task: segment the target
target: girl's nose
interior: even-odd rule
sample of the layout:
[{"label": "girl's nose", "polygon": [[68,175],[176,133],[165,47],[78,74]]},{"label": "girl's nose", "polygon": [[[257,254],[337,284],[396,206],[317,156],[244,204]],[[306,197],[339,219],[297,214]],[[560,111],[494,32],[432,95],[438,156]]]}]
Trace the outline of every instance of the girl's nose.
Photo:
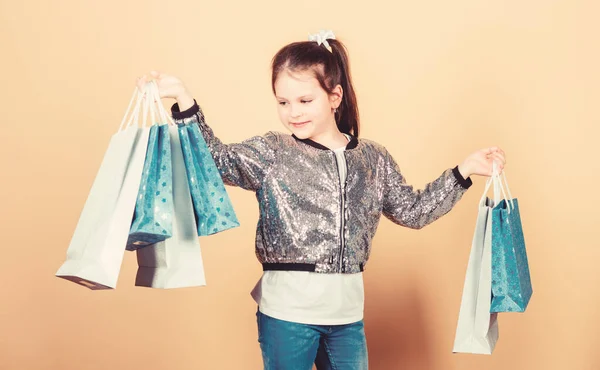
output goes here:
[{"label": "girl's nose", "polygon": [[302,114],[301,109],[297,108],[299,107],[292,106],[291,109],[290,115],[292,118],[296,118],[301,116]]}]

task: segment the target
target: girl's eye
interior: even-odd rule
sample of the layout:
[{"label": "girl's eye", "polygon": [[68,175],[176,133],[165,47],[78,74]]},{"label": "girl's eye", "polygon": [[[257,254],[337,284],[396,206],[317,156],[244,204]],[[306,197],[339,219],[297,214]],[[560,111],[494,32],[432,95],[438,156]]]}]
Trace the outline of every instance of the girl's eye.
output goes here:
[{"label": "girl's eye", "polygon": [[300,102],[305,103],[309,103],[313,101],[311,100],[303,100]]},{"label": "girl's eye", "polygon": [[279,102],[279,105],[283,105],[282,106],[286,104],[286,102]]}]

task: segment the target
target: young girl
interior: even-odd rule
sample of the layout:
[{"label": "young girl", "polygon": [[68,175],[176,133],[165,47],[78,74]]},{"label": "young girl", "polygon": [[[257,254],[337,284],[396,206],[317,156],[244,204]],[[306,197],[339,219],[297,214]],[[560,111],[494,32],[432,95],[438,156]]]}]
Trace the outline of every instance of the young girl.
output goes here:
[{"label": "young girl", "polygon": [[[225,184],[255,191],[260,211],[256,235],[256,254],[265,271],[251,294],[258,304],[257,320],[259,341],[265,369],[287,370],[291,369],[310,370],[315,363],[318,369],[368,369],[367,347],[363,326],[363,271],[369,258],[371,243],[382,214],[398,225],[419,229],[433,222],[451,210],[471,184],[470,175],[491,176],[494,160],[501,170],[506,162],[503,151],[496,147],[479,150],[468,156],[460,165],[448,169],[421,191],[407,184],[398,166],[386,148],[370,140],[359,138],[359,114],[346,49],[330,32],[321,32],[302,42],[292,43],[282,48],[272,60],[272,88],[281,122],[293,135],[271,131],[236,144],[225,144],[215,137],[200,108],[178,78],[156,72],[149,73],[157,81],[161,97],[177,99],[171,111],[177,124],[193,122],[199,126]],[[150,77],[144,76],[137,81],[141,87]]]}]

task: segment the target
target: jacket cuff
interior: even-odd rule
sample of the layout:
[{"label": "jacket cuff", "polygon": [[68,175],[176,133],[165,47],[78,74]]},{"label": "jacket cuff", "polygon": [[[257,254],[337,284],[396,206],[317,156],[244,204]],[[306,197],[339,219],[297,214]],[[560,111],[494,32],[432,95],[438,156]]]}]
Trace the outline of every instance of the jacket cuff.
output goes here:
[{"label": "jacket cuff", "polygon": [[193,116],[199,112],[200,112],[200,108],[195,99],[194,98],[194,103],[191,107],[186,110],[182,112],[180,111],[178,103],[173,104],[171,108],[171,113],[174,120],[182,120],[193,117]]},{"label": "jacket cuff", "polygon": [[472,181],[470,177],[466,179],[464,178],[458,169],[458,165],[451,170],[458,181],[458,182],[464,189],[468,189],[472,184]]}]

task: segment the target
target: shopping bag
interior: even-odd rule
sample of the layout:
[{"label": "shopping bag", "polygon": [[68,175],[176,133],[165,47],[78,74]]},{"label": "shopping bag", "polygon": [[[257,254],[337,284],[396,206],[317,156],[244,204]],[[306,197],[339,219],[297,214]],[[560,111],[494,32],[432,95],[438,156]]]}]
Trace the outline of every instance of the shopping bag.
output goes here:
[{"label": "shopping bag", "polygon": [[[172,223],[173,205],[172,184],[171,151],[168,124],[154,124],[150,129],[147,151],[139,190],[134,213],[134,217],[130,231],[126,249],[133,250],[164,240],[172,236]],[[154,113],[154,104],[152,104],[151,112]]]},{"label": "shopping bag", "polygon": [[172,154],[174,211],[173,216],[173,236],[158,243],[136,250],[138,267],[135,285],[139,286],[157,288],[173,288],[202,286],[206,285],[203,264],[191,196],[177,127],[171,124],[168,131],[170,135]]},{"label": "shopping bag", "polygon": [[486,196],[492,183],[491,178],[486,184],[483,196],[479,202],[478,214],[466,274],[454,343],[453,352],[458,353],[489,354],[493,352],[499,336],[497,313],[490,313],[492,269],[491,263],[492,221],[491,212],[495,202]]},{"label": "shopping bag", "polygon": [[193,203],[198,235],[205,236],[217,233],[240,225],[217,167],[197,124],[191,123],[189,124],[182,124],[178,127],[188,181]]},{"label": "shopping bag", "polygon": [[523,231],[520,214],[518,200],[512,197],[504,170],[503,172],[504,184],[499,174],[495,174],[495,180],[503,194],[504,198],[499,201],[492,211],[492,293],[491,312],[524,312],[526,309],[532,295],[532,287]]},{"label": "shopping bag", "polygon": [[[66,259],[55,275],[95,290],[115,288],[123,257],[128,236],[142,172],[147,145],[149,130],[146,126],[139,127],[139,112],[144,92],[140,92],[136,89],[118,131],[112,137],[81,214],[67,251]],[[128,120],[126,119],[135,99],[135,106]],[[148,113],[144,110],[144,117]]]}]

